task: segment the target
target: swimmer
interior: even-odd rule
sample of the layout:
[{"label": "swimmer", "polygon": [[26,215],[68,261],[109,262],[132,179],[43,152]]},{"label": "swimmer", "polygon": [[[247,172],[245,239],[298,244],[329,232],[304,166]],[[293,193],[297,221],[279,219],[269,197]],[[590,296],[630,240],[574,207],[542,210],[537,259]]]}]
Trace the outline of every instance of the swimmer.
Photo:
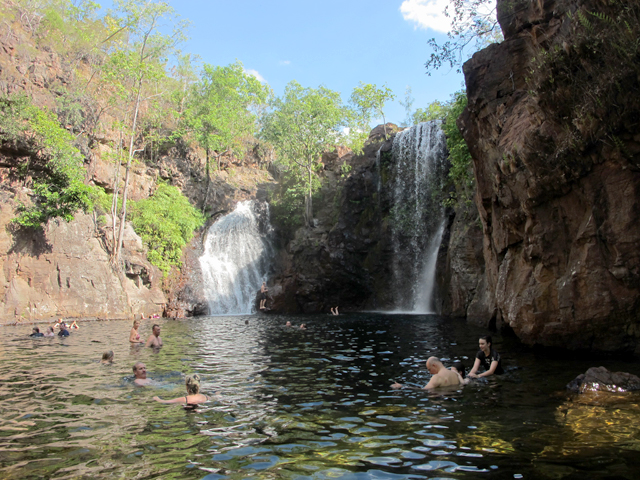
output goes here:
[{"label": "swimmer", "polygon": [[63,322],[59,324],[60,332],[59,330],[58,336],[63,337],[71,336],[70,335],[70,333],[65,323]]},{"label": "swimmer", "polygon": [[152,333],[149,337],[147,341],[145,346],[149,347],[158,348],[162,347],[163,345],[162,339],[160,337],[160,333],[161,329],[159,325],[154,324],[152,328]]},{"label": "swimmer", "polygon": [[59,318],[55,324],[53,326],[54,330],[55,328],[59,328],[61,324],[65,323],[64,322],[62,318]]},{"label": "swimmer", "polygon": [[306,324],[302,323],[304,324],[301,324],[299,328],[303,330],[306,330]]},{"label": "swimmer", "polygon": [[[437,357],[431,357],[426,361],[426,366],[428,370],[432,375],[431,379],[423,389],[431,389],[440,387],[457,386],[461,384],[459,374],[444,367],[444,366]],[[404,386],[399,383],[395,383],[390,387],[395,388],[401,388]]]},{"label": "swimmer", "polygon": [[290,321],[287,321],[285,325],[287,327],[292,327],[292,325]]},{"label": "swimmer", "polygon": [[145,342],[141,340],[140,334],[138,333],[138,329],[140,325],[140,324],[139,320],[134,320],[132,328],[130,332],[130,335],[129,342],[133,344],[141,344]]},{"label": "swimmer", "polygon": [[74,320],[72,324],[68,327],[71,329],[79,329],[79,327],[76,321]]},{"label": "swimmer", "polygon": [[199,393],[200,387],[200,377],[195,373],[194,375],[190,375],[185,378],[185,384],[187,392],[187,396],[175,398],[170,400],[164,400],[157,396],[154,396],[153,399],[159,402],[167,404],[174,403],[183,403],[184,409],[194,409],[200,404],[209,401],[209,398],[205,395]]},{"label": "swimmer", "polygon": [[334,307],[332,307],[331,310],[332,315],[339,315],[338,308],[338,306]]},{"label": "swimmer", "polygon": [[47,328],[47,332],[43,335],[46,337],[54,337],[55,335],[54,330],[52,326],[50,326]]},{"label": "swimmer", "polygon": [[32,332],[29,336],[32,337],[44,337],[44,334],[40,332],[39,327],[35,326],[37,327],[33,327]]},{"label": "swimmer", "polygon": [[135,377],[134,384],[141,386],[152,384],[152,380],[147,378],[146,365],[142,362],[138,362],[133,365],[133,372]]},{"label": "swimmer", "polygon": [[102,358],[100,362],[102,364],[112,364],[114,359],[114,355],[113,351],[106,351],[102,354]]},{"label": "swimmer", "polygon": [[[479,346],[480,350],[477,352],[474,364],[468,376],[471,378],[475,378],[486,377],[494,374],[499,375],[503,374],[504,372],[501,365],[501,356],[492,347],[492,339],[490,335],[480,337],[479,342]],[[480,374],[476,374],[481,365],[486,370]]]}]

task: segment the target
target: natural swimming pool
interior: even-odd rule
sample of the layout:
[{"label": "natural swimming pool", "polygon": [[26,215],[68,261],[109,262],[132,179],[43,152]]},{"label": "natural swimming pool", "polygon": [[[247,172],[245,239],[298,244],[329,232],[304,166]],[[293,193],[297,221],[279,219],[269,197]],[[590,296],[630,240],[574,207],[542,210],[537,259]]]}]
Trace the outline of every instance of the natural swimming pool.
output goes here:
[{"label": "natural swimming pool", "polygon": [[[113,321],[85,323],[68,338],[29,338],[30,326],[0,327],[3,334],[0,350],[0,478],[136,478],[259,479],[540,478],[638,478],[640,474],[640,397],[632,394],[611,396],[592,403],[565,394],[564,385],[591,366],[603,365],[612,370],[640,374],[636,362],[552,358],[523,348],[516,340],[494,336],[494,345],[510,369],[506,375],[442,394],[388,388],[394,380],[423,387],[429,377],[423,362],[433,354],[449,362],[460,358],[470,367],[477,349],[477,335],[488,333],[461,321],[438,317],[371,314],[338,316],[267,316],[203,317],[184,320],[145,320],[139,331],[145,339],[153,323],[160,322],[165,346],[158,353],[127,344],[131,322]],[[189,413],[177,405],[158,404],[151,397],[173,398],[184,394],[184,375],[196,372],[202,377],[202,392],[219,394],[219,399]],[[145,362],[150,377],[159,382],[154,387],[134,387],[130,367],[137,361]],[[109,367],[97,363],[104,350],[115,351],[115,363]],[[286,321],[308,324],[307,331],[283,327]]]}]

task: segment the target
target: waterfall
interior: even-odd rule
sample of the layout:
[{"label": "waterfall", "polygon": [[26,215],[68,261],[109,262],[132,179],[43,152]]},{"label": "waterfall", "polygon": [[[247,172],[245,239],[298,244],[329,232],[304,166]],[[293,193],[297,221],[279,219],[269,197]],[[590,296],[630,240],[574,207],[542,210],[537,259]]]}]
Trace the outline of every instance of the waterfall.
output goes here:
[{"label": "waterfall", "polygon": [[204,248],[204,253],[199,259],[203,275],[205,293],[209,306],[209,314],[252,314],[256,293],[267,276],[273,251],[270,239],[271,229],[268,219],[268,205],[252,201],[245,201],[237,204],[236,209],[212,224],[207,233]]},{"label": "waterfall", "polygon": [[433,297],[435,286],[436,260],[444,229],[444,209],[442,205],[442,196],[449,165],[447,157],[446,139],[440,127],[441,121],[430,121],[414,126],[397,134],[393,142],[392,151],[395,168],[393,191],[393,206],[391,211],[393,252],[393,279],[392,283],[394,303],[397,310],[415,313],[434,313]]}]

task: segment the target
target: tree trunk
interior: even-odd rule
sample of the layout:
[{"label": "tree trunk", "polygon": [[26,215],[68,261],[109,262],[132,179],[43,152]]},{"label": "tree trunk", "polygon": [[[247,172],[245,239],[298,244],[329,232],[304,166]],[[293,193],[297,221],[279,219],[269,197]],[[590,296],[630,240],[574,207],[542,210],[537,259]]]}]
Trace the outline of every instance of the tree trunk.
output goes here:
[{"label": "tree trunk", "polygon": [[127,209],[127,200],[128,186],[130,175],[130,169],[134,154],[134,143],[141,95],[142,83],[142,76],[139,80],[135,106],[129,149],[128,159],[125,171],[125,179],[123,187],[123,202],[120,220],[117,242],[112,257],[112,264],[116,265],[120,265],[120,254],[123,241],[125,224]]},{"label": "tree trunk", "polygon": [[312,195],[312,169],[308,167],[308,193],[306,205],[306,210],[307,224],[309,227],[313,227],[313,218]]},{"label": "tree trunk", "polygon": [[210,165],[210,159],[209,150],[210,149],[206,148],[206,170],[207,184],[206,188],[204,201],[202,207],[202,211],[204,215],[204,213],[207,205],[210,187],[211,182]]}]

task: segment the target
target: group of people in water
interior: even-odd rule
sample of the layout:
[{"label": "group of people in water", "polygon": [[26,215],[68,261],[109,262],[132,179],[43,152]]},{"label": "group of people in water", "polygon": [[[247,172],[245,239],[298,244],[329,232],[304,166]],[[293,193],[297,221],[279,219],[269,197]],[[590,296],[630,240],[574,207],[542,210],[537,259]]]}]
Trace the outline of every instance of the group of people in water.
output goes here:
[{"label": "group of people in water", "polygon": [[70,329],[78,329],[80,328],[75,320],[69,325],[64,322],[62,318],[59,318],[56,323],[52,326],[47,327],[47,333],[41,333],[39,327],[35,326],[33,327],[32,332],[29,336],[32,337],[55,337],[55,329],[59,329],[58,336],[65,337],[70,335]]},{"label": "group of people in water", "polygon": [[[442,387],[465,385],[469,383],[471,379],[503,374],[504,371],[502,367],[500,354],[492,347],[492,337],[488,335],[480,337],[479,342],[479,349],[476,355],[473,367],[465,378],[465,367],[459,362],[454,363],[451,368],[446,368],[442,362],[436,357],[430,357],[426,363],[427,370],[433,375],[424,389],[431,389]],[[397,382],[392,385],[392,388],[402,388],[405,386]],[[481,368],[483,371],[478,373]]]}]

